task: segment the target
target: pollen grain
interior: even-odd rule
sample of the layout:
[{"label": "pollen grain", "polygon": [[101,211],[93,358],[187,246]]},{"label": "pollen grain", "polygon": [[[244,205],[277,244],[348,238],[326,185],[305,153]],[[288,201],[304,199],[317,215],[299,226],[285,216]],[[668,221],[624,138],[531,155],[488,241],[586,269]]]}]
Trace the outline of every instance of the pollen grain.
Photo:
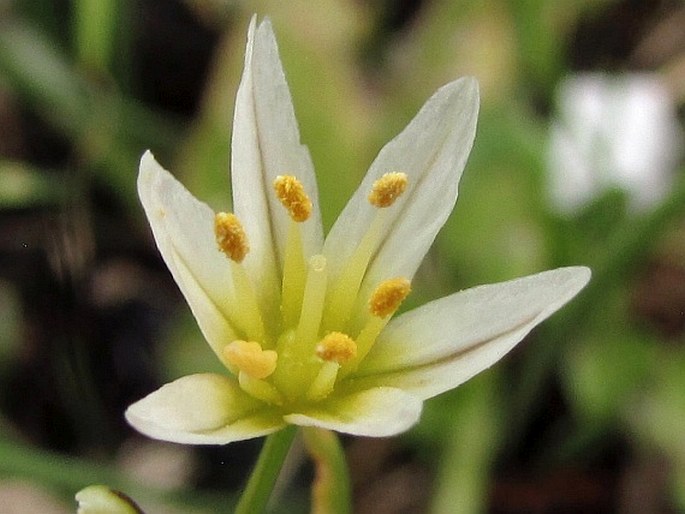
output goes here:
[{"label": "pollen grain", "polygon": [[354,340],[347,335],[341,332],[329,332],[319,343],[316,348],[316,355],[324,361],[333,361],[339,364],[343,364],[355,358],[357,354],[357,346]]},{"label": "pollen grain", "polygon": [[249,251],[249,247],[248,240],[242,225],[237,217],[231,213],[220,212],[215,215],[215,222],[214,226],[216,239],[219,249],[224,253],[232,260],[240,264]]},{"label": "pollen grain", "polygon": [[277,196],[280,201],[287,210],[291,218],[297,222],[304,222],[310,217],[312,210],[312,203],[305,191],[303,185],[296,177],[289,175],[278,175],[274,181],[273,185]]},{"label": "pollen grain", "polygon": [[373,293],[369,301],[369,309],[372,314],[380,318],[384,318],[394,313],[399,307],[402,302],[408,295],[411,291],[411,284],[409,280],[402,277],[384,280],[376,289]]},{"label": "pollen grain", "polygon": [[408,184],[408,178],[406,174],[402,172],[393,172],[385,174],[373,183],[372,190],[368,197],[369,202],[374,206],[380,208],[385,208],[391,206],[404,192]]},{"label": "pollen grain", "polygon": [[226,346],[223,351],[223,355],[227,362],[242,372],[253,378],[262,379],[269,377],[275,371],[277,362],[277,353],[272,350],[263,350],[259,343],[251,341],[236,340]]}]

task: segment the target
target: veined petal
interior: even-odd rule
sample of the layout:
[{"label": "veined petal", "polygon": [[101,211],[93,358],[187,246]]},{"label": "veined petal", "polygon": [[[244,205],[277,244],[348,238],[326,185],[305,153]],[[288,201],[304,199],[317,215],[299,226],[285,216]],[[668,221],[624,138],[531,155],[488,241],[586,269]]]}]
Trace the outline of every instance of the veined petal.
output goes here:
[{"label": "veined petal", "polygon": [[302,145],[289,90],[278,54],[278,48],[270,23],[267,19],[258,26],[254,17],[249,28],[244,70],[236,100],[232,140],[231,168],[233,189],[234,210],[241,220],[250,239],[251,251],[244,262],[255,279],[257,290],[272,296],[283,261],[289,217],[274,193],[273,182],[278,175],[295,175],[303,184],[306,192],[313,204],[312,215],[301,227],[305,258],[321,251],[322,231],[314,169],[307,147]]},{"label": "veined petal", "polygon": [[187,444],[222,444],[261,436],[277,431],[285,425],[281,417],[274,411],[259,404],[251,397],[242,391],[236,381],[226,376],[206,373],[186,376],[167,384],[129,407],[125,414],[127,420],[135,429],[148,436],[156,439]]},{"label": "veined petal", "polygon": [[374,287],[384,278],[399,276],[411,278],[454,206],[457,196],[458,184],[475,136],[479,97],[477,83],[473,78],[462,78],[439,89],[426,103],[407,127],[381,150],[362,183],[337,220],[325,242],[324,252],[334,278],[336,271],[342,270],[379,210],[370,205],[367,198],[374,182],[385,173],[400,171],[408,175],[408,186],[403,195],[385,211],[377,251],[369,266],[364,282],[366,289]]},{"label": "veined petal", "polygon": [[374,385],[383,385],[400,388],[426,399],[457,386],[493,364],[509,351],[534,327],[548,317],[571,299],[586,285],[590,278],[590,270],[583,267],[570,267],[553,270],[506,282],[472,288],[430,303],[398,317],[388,325],[355,375],[356,386],[364,388]]},{"label": "veined petal", "polygon": [[236,338],[235,332],[228,319],[229,308],[228,301],[233,290],[229,264],[223,254],[218,250],[214,234],[214,213],[210,207],[196,199],[167,171],[158,164],[148,150],[141,159],[138,180],[138,193],[152,229],[156,243],[161,254],[190,307],[203,334],[214,351],[219,354],[224,344]]},{"label": "veined petal", "polygon": [[284,416],[286,422],[302,426],[314,426],[360,436],[383,437],[394,435],[407,430],[419,420],[423,402],[416,397],[396,388],[390,387],[374,387],[369,389],[344,394],[295,413]]}]

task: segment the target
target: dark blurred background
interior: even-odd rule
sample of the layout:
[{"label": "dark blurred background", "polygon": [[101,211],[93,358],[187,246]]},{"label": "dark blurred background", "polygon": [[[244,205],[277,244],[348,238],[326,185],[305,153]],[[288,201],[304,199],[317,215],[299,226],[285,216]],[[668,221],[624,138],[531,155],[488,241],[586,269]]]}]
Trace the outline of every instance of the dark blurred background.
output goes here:
[{"label": "dark blurred background", "polygon": [[[482,101],[478,135],[454,213],[419,272],[412,305],[459,289],[573,263],[592,267],[593,282],[574,302],[539,328],[504,361],[457,390],[428,402],[420,426],[394,439],[344,439],[354,485],[355,513],[670,513],[685,512],[685,181],[682,156],[685,89],[685,3],[681,1],[593,0],[458,1],[448,0],[289,0],[0,0],[0,502],[12,513],[73,512],[73,493],[92,483],[106,483],[136,497],[148,513],[217,512],[233,502],[262,443],[256,440],[214,448],[192,448],[146,440],[124,424],[124,408],[167,380],[217,365],[157,252],[135,192],[138,158],[148,148],[198,196],[217,209],[231,208],[228,174],[230,127],[249,18],[254,13],[272,18],[302,133],[316,163],[325,226],[329,227],[383,144],[398,132],[437,87],[463,74],[480,80]],[[297,445],[284,478],[278,512],[307,512],[311,470]]]}]

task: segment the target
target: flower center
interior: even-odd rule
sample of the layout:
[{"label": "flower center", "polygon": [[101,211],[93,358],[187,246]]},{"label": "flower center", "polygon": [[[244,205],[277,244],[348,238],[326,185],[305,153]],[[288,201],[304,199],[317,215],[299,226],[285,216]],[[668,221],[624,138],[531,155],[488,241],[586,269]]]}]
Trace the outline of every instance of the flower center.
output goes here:
[{"label": "flower center", "polygon": [[[229,258],[234,286],[230,323],[242,339],[227,342],[221,356],[224,363],[237,377],[241,388],[254,397],[271,404],[287,407],[322,400],[333,392],[337,383],[356,370],[391,317],[411,290],[410,281],[401,277],[386,279],[379,284],[369,298],[359,298],[360,286],[379,240],[383,213],[405,192],[408,182],[406,173],[386,173],[374,183],[367,200],[377,209],[376,217],[344,269],[334,278],[329,277],[326,258],[319,254],[305,259],[300,225],[310,218],[313,205],[303,185],[295,176],[279,175],[273,185],[276,196],[287,211],[290,219],[284,254],[280,296],[281,319],[266,327],[252,283],[242,264],[249,251],[248,238],[238,218],[232,213],[218,213],[215,217],[215,232],[218,248]],[[367,302],[366,314],[353,316],[353,310]]]}]

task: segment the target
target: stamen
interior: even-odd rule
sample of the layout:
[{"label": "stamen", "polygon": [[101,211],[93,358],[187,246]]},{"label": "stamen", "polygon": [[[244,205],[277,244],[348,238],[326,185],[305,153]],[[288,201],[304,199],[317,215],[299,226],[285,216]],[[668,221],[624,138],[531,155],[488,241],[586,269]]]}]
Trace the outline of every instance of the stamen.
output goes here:
[{"label": "stamen", "polygon": [[331,332],[324,337],[319,343],[316,348],[316,355],[325,361],[334,362],[341,364],[346,363],[355,358],[357,354],[357,346],[354,340],[347,335],[341,332]]},{"label": "stamen", "polygon": [[411,290],[411,285],[409,280],[402,277],[384,280],[376,289],[369,300],[369,311],[376,317],[384,318],[394,313],[399,307],[403,300],[407,297]]},{"label": "stamen", "polygon": [[381,208],[385,208],[390,206],[395,202],[397,198],[403,194],[406,189],[408,182],[408,178],[406,174],[402,172],[392,172],[385,174],[373,183],[372,190],[368,197],[369,202],[376,207]]},{"label": "stamen", "polygon": [[228,363],[247,375],[256,379],[263,379],[271,375],[275,371],[278,354],[272,350],[263,350],[259,343],[252,341],[248,341],[236,340],[225,347],[223,351],[224,357]]},{"label": "stamen", "polygon": [[297,345],[306,353],[310,354],[316,342],[321,320],[323,308],[325,301],[327,278],[327,262],[325,256],[317,254],[310,258],[308,268],[307,281],[305,286],[300,317],[296,333]]},{"label": "stamen", "polygon": [[356,248],[332,287],[326,301],[326,307],[323,325],[327,327],[336,328],[342,328],[348,321],[356,300],[361,283],[368,266],[369,262],[378,242],[383,220],[383,211],[378,211],[368,230]]},{"label": "stamen", "polygon": [[302,240],[299,223],[291,220],[289,224],[285,250],[282,279],[281,312],[285,327],[291,327],[296,325],[301,309],[302,300],[304,293],[304,289],[307,272],[307,266],[303,252]]},{"label": "stamen", "polygon": [[265,342],[268,334],[265,334],[264,325],[256,294],[253,287],[244,265],[230,260],[231,270],[234,286],[234,311],[240,327],[244,332],[246,337],[253,340]]},{"label": "stamen", "polygon": [[324,324],[327,327],[344,327],[349,320],[356,301],[361,284],[370,262],[379,245],[386,230],[385,226],[390,214],[384,207],[389,207],[406,189],[408,182],[407,174],[399,172],[385,174],[374,182],[371,192],[368,197],[369,202],[378,208],[372,221],[367,231],[346,263],[341,274],[334,279],[327,302]]},{"label": "stamen", "polygon": [[340,367],[338,363],[331,361],[325,361],[320,368],[318,373],[312,382],[310,387],[306,395],[307,399],[311,401],[319,401],[324,399],[333,392]]},{"label": "stamen", "polygon": [[239,384],[242,390],[250,395],[263,401],[275,405],[283,405],[284,399],[278,390],[271,384],[264,380],[252,377],[243,371],[240,371],[238,377]]},{"label": "stamen", "polygon": [[279,350],[279,364],[273,379],[275,386],[289,399],[297,398],[303,395],[308,389],[320,367],[320,361],[315,357],[315,352],[325,299],[327,282],[327,265],[326,258],[322,255],[318,254],[311,257],[308,263],[307,277],[302,300],[300,317],[296,328],[283,334],[276,345]]},{"label": "stamen", "polygon": [[388,322],[391,316],[399,307],[402,302],[411,291],[411,285],[409,280],[402,277],[382,281],[370,297],[369,304],[369,310],[372,315],[367,319],[366,323],[356,338],[357,350],[357,355],[343,366],[339,374],[339,378],[343,378],[356,369],[359,364],[368,354],[381,332]]},{"label": "stamen", "polygon": [[304,190],[303,184],[294,176],[286,175],[276,176],[273,184],[277,197],[288,211],[292,219],[297,222],[304,222],[310,217],[312,209],[312,202]]},{"label": "stamen", "polygon": [[230,213],[220,212],[215,215],[215,219],[214,228],[217,242],[219,249],[235,262],[240,263],[245,257],[249,250],[249,246],[246,234],[239,220],[234,214]]},{"label": "stamen", "polygon": [[234,285],[236,301],[235,316],[239,326],[248,337],[262,341],[264,340],[264,326],[262,320],[257,298],[245,269],[241,264],[249,250],[249,246],[246,234],[238,218],[232,213],[221,212],[216,214],[214,226],[216,238],[219,249],[229,257]]}]

